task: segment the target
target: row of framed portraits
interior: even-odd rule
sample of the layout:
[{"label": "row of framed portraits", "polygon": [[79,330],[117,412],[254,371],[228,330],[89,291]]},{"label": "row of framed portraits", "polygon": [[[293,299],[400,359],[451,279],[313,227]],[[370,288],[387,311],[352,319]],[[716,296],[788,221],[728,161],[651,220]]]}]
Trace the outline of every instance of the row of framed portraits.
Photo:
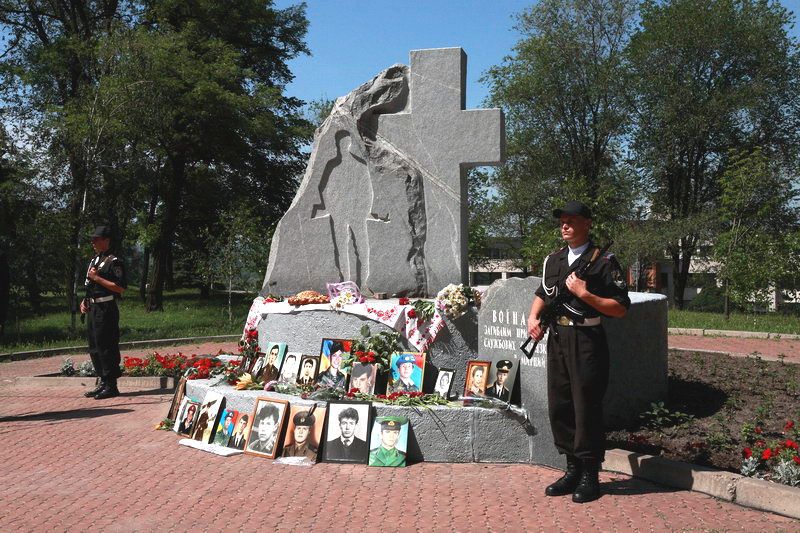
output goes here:
[{"label": "row of framed portraits", "polygon": [[[278,342],[267,343],[267,351],[250,361],[242,361],[243,366],[253,375],[263,380],[304,386],[317,385],[339,388],[346,390],[355,389],[365,394],[376,394],[377,364],[355,362],[349,370],[342,369],[343,358],[352,348],[352,339],[322,339],[319,356],[290,352],[286,343]],[[509,359],[493,362],[481,360],[468,361],[465,383],[464,397],[490,397],[509,402],[511,392],[506,381],[514,364]],[[426,363],[426,354],[422,352],[401,352],[391,355],[390,373],[386,388],[386,394],[397,392],[423,392],[423,381]],[[433,392],[449,400],[455,371],[449,368],[439,368]]]},{"label": "row of framed portraits", "polygon": [[[351,401],[327,402],[326,406],[293,404],[286,400],[267,397],[258,397],[254,410],[248,413],[226,408],[224,394],[210,390],[202,402],[196,402],[184,396],[177,407],[174,429],[177,433],[199,441],[240,450],[247,454],[274,459],[278,457],[303,457],[312,462],[320,461],[394,467],[405,466],[410,428],[408,420],[402,417],[373,417],[371,402]],[[178,403],[179,387],[171,409]]]},{"label": "row of framed portraits", "polygon": [[[300,386],[319,385],[347,390],[355,389],[365,394],[376,394],[377,364],[356,362],[347,370],[342,368],[343,359],[351,350],[353,340],[343,339],[322,339],[319,355],[311,355],[288,351],[288,344],[280,342],[270,342],[266,344],[266,352],[251,360],[242,362],[243,367],[252,375],[267,382],[274,381],[285,384],[295,384]],[[386,387],[386,393],[401,392],[422,392],[426,358],[424,352],[400,352],[392,355],[390,362],[390,374]],[[440,369],[436,382],[437,386],[435,391],[445,397],[449,396],[454,371],[450,369]],[[448,384],[445,388],[439,386],[439,382]]]}]

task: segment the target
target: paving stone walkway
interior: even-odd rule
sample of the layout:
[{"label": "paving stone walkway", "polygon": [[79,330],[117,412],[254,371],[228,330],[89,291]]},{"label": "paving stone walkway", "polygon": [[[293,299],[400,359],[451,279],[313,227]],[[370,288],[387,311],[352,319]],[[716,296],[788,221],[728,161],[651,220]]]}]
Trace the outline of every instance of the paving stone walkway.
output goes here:
[{"label": "paving stone walkway", "polygon": [[[800,521],[744,508],[700,494],[668,488],[623,475],[603,473],[601,479],[606,495],[594,503],[575,505],[567,498],[544,498],[543,489],[561,474],[547,467],[519,465],[421,463],[402,469],[384,469],[350,465],[322,464],[309,468],[275,465],[269,460],[248,456],[224,458],[180,446],[176,434],[152,429],[166,413],[172,395],[144,391],[125,392],[121,397],[104,401],[81,398],[79,388],[23,388],[9,384],[14,376],[50,372],[60,365],[60,357],[0,364],[0,447],[5,455],[0,475],[0,531],[236,531],[243,530],[306,531],[313,529],[332,531],[374,529],[398,531],[799,531]],[[195,348],[196,353],[214,353],[229,346],[215,344]],[[192,353],[192,347],[180,347],[184,353]]]},{"label": "paving stone walkway", "polygon": [[668,335],[668,348],[691,349],[727,353],[731,355],[744,357],[757,352],[762,358],[770,360],[782,360],[788,363],[800,363],[800,340],[792,339],[770,339],[684,335]]}]

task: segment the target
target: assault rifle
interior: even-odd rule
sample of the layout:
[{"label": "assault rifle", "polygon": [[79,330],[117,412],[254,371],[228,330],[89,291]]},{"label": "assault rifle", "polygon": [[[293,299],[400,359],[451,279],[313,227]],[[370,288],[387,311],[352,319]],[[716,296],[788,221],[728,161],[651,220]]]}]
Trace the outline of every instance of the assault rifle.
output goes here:
[{"label": "assault rifle", "polygon": [[[582,323],[584,320],[583,312],[571,306],[568,302],[573,296],[563,282],[558,286],[556,295],[549,304],[545,306],[540,315],[540,321],[545,331],[551,330],[558,320],[559,316],[565,316],[577,323]],[[573,271],[579,279],[583,279],[591,267],[595,264],[598,259],[604,255],[613,243],[613,241],[611,241],[600,249],[596,249],[588,262],[582,264]],[[529,336],[524,343],[520,346],[520,350],[525,354],[528,359],[532,357],[540,340],[535,340]]]}]

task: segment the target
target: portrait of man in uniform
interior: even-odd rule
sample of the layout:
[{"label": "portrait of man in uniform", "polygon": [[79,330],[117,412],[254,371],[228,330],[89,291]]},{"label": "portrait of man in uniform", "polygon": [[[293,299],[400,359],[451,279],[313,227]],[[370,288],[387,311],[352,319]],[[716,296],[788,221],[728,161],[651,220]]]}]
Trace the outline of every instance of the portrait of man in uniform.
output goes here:
[{"label": "portrait of man in uniform", "polygon": [[258,378],[263,380],[266,383],[277,380],[279,375],[279,369],[282,363],[287,347],[287,343],[270,343],[267,347],[267,351],[264,357],[264,362],[258,373],[254,373]]},{"label": "portrait of man in uniform", "polygon": [[468,362],[464,396],[481,397],[485,395],[486,383],[488,377],[488,373],[491,363],[488,361],[482,361],[474,360]]},{"label": "portrait of man in uniform", "polygon": [[406,456],[408,433],[407,419],[403,417],[378,417],[373,426],[368,464],[371,466],[394,467],[406,466]]},{"label": "portrait of man in uniform", "polygon": [[371,418],[371,402],[347,402],[329,402],[327,414],[325,443],[323,454],[324,461],[346,463],[367,463],[369,452],[367,441]]},{"label": "portrait of man in uniform", "polygon": [[176,431],[180,434],[188,436],[192,434],[198,414],[199,404],[186,398],[184,398],[185,403],[179,412],[178,418],[175,423]]},{"label": "portrait of man in uniform", "polygon": [[512,360],[501,360],[496,362],[496,374],[495,381],[485,389],[485,395],[488,397],[495,398],[507,402],[510,400],[510,391],[505,385],[506,381],[513,366]]},{"label": "portrait of man in uniform", "polygon": [[423,376],[425,361],[425,353],[394,353],[391,358],[391,374],[387,389],[387,394],[395,392],[418,392],[422,391]]},{"label": "portrait of man in uniform", "polygon": [[344,389],[346,384],[347,374],[341,367],[344,356],[350,352],[352,341],[341,339],[323,339],[320,352],[320,371],[317,377],[317,383],[324,386]]},{"label": "portrait of man in uniform", "polygon": [[302,354],[291,352],[286,354],[282,365],[278,382],[286,384],[292,384],[296,383],[300,366],[300,362]]},{"label": "portrait of man in uniform", "polygon": [[355,362],[352,367],[350,379],[349,389],[357,389],[360,393],[367,394],[374,394],[375,380],[377,372],[377,365],[366,363]]},{"label": "portrait of man in uniform", "polygon": [[225,409],[222,413],[214,435],[214,444],[221,446],[227,446],[230,438],[233,433],[239,413],[235,410]]},{"label": "portrait of man in uniform", "polygon": [[317,407],[316,404],[310,407],[293,405],[290,412],[289,423],[284,441],[282,457],[304,457],[312,462],[316,462],[317,458],[319,445],[322,435],[322,430],[326,409]]},{"label": "portrait of man in uniform", "polygon": [[277,454],[280,432],[282,428],[284,416],[288,406],[288,401],[269,398],[258,398],[253,415],[253,422],[247,442],[245,453],[258,455],[270,458],[274,458]]},{"label": "portrait of man in uniform", "polygon": [[220,409],[224,401],[224,396],[216,391],[209,391],[206,395],[200,409],[199,416],[192,433],[192,438],[202,442],[209,443],[215,426],[217,422],[217,418]]},{"label": "portrait of man in uniform", "polygon": [[440,368],[438,373],[434,392],[443,398],[448,399],[450,395],[450,391],[452,386],[452,378],[454,373],[454,369]]},{"label": "portrait of man in uniform", "polygon": [[296,382],[298,385],[307,386],[315,384],[316,380],[319,362],[320,358],[317,356],[304,355],[301,360],[300,365],[300,370]]},{"label": "portrait of man in uniform", "polygon": [[228,440],[227,447],[241,450],[245,449],[246,442],[249,428],[248,428],[250,420],[250,415],[245,413],[246,414],[241,414],[235,424],[235,429]]}]

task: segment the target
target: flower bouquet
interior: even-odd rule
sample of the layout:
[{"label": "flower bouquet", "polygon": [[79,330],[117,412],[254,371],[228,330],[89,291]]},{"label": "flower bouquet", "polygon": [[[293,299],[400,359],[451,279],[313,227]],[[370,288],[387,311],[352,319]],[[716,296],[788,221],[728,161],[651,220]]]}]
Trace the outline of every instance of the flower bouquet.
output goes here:
[{"label": "flower bouquet", "polygon": [[476,290],[462,284],[450,284],[442,289],[437,295],[436,300],[436,308],[444,312],[447,317],[452,320],[456,319],[465,314],[471,302],[478,307],[480,306],[480,293]]},{"label": "flower bouquet", "polygon": [[399,332],[393,331],[383,331],[375,335],[372,335],[367,325],[363,325],[360,331],[362,339],[354,340],[351,347],[351,353],[343,359],[342,366],[346,369],[351,368],[354,362],[369,363],[376,365],[380,373],[387,373],[391,365],[391,357],[392,353],[396,352],[401,348],[399,340],[400,336]]}]

